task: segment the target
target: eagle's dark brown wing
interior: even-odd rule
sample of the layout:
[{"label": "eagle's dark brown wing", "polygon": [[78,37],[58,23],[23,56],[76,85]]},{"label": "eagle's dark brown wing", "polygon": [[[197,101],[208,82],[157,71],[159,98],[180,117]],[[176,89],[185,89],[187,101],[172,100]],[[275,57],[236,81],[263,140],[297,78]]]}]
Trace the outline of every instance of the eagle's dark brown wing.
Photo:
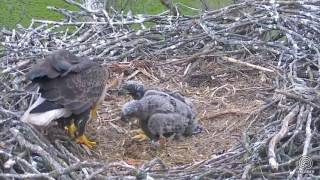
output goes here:
[{"label": "eagle's dark brown wing", "polygon": [[108,74],[104,68],[99,64],[83,57],[82,58],[75,56],[68,51],[63,50],[59,50],[48,56],[43,63],[36,65],[26,76],[34,83],[39,84],[41,96],[48,101],[54,102],[70,110],[74,114],[79,114],[89,109],[95,105],[104,92],[105,87]]},{"label": "eagle's dark brown wing", "polygon": [[72,72],[65,76],[38,82],[40,86],[40,92],[42,97],[49,101],[53,101],[63,106],[68,109],[75,114],[79,114],[89,109],[95,105],[98,101],[101,96],[104,92],[105,82],[106,78],[106,73],[102,66],[96,63],[92,63],[90,67],[82,71],[76,73]]},{"label": "eagle's dark brown wing", "polygon": [[76,65],[80,63],[83,59],[74,55],[70,52],[66,50],[58,50],[53,52],[53,53],[49,55],[42,61],[33,66],[33,68],[26,75],[28,79],[32,81],[36,81],[42,78],[47,78],[52,79],[57,77],[68,71],[73,65]]}]

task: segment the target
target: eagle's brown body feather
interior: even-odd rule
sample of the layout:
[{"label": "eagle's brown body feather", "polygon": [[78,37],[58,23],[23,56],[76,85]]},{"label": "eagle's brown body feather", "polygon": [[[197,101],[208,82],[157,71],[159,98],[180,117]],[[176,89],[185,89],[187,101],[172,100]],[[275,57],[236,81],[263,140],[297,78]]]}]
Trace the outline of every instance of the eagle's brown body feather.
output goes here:
[{"label": "eagle's brown body feather", "polygon": [[[107,80],[109,77],[108,71],[103,68],[99,63],[92,61],[86,57],[78,57],[66,50],[59,50],[46,57],[44,61],[37,64],[27,74],[27,78],[35,84],[38,84],[40,88],[41,98],[36,105],[30,107],[21,119],[22,121],[37,125],[37,120],[43,120],[43,116],[40,114],[49,113],[51,119],[48,119],[48,121],[68,116],[75,119],[75,125],[78,125],[80,129],[77,135],[82,135],[84,132],[84,127],[86,123],[90,118],[90,113],[91,109],[95,109],[98,104],[104,99],[106,88]],[[49,105],[51,107],[43,107]],[[45,125],[49,123],[41,123]],[[58,113],[64,113],[63,115]]]},{"label": "eagle's brown body feather", "polygon": [[63,77],[59,77],[52,79],[46,79],[38,81],[40,88],[40,92],[42,97],[49,101],[53,101],[61,105],[70,110],[75,114],[80,114],[86,110],[91,108],[97,104],[104,89],[106,84],[105,78],[106,74],[105,70],[97,63],[91,66],[91,67],[84,70],[79,73],[74,73],[72,72],[67,75]]}]

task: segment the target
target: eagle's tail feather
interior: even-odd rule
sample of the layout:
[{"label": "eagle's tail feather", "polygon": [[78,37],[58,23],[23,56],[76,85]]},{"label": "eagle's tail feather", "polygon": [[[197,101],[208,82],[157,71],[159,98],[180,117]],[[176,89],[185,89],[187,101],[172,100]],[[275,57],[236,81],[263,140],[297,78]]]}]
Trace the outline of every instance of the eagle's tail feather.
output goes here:
[{"label": "eagle's tail feather", "polygon": [[67,117],[71,115],[70,111],[54,103],[47,101],[43,98],[39,97],[34,104],[31,105],[23,115],[20,119],[23,123],[24,122],[38,126],[46,126],[52,121],[56,119],[58,119],[62,117]]},{"label": "eagle's tail feather", "polygon": [[57,104],[57,103],[45,100],[46,101],[44,101],[40,104],[38,105],[29,112],[32,113],[41,113],[46,112],[52,110],[58,109],[62,109],[64,107],[61,105]]}]

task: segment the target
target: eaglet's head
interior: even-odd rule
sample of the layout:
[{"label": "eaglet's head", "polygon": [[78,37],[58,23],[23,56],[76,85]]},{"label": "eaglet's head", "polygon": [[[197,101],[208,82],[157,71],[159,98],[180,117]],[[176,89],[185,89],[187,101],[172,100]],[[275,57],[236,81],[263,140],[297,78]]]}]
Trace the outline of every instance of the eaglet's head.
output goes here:
[{"label": "eaglet's head", "polygon": [[142,82],[133,80],[130,80],[125,82],[120,86],[119,91],[119,95],[129,94],[130,95],[134,98],[132,99],[141,99],[143,96],[145,92],[144,86]]},{"label": "eaglet's head", "polygon": [[140,102],[138,100],[135,100],[128,102],[123,105],[121,115],[121,120],[127,122],[128,122],[134,117],[138,117],[142,107]]}]

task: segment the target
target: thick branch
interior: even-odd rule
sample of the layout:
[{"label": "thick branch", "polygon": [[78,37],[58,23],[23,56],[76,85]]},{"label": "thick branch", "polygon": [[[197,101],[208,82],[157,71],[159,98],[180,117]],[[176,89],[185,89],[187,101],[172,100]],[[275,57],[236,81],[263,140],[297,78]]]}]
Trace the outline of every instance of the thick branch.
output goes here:
[{"label": "thick branch", "polygon": [[290,121],[291,121],[296,117],[299,112],[299,106],[295,106],[288,114],[283,120],[282,123],[280,131],[274,135],[269,143],[268,154],[269,160],[269,164],[270,164],[272,169],[277,170],[278,170],[278,163],[276,159],[276,155],[275,150],[276,152],[276,146],[283,137],[287,134],[288,130],[288,126]]}]

